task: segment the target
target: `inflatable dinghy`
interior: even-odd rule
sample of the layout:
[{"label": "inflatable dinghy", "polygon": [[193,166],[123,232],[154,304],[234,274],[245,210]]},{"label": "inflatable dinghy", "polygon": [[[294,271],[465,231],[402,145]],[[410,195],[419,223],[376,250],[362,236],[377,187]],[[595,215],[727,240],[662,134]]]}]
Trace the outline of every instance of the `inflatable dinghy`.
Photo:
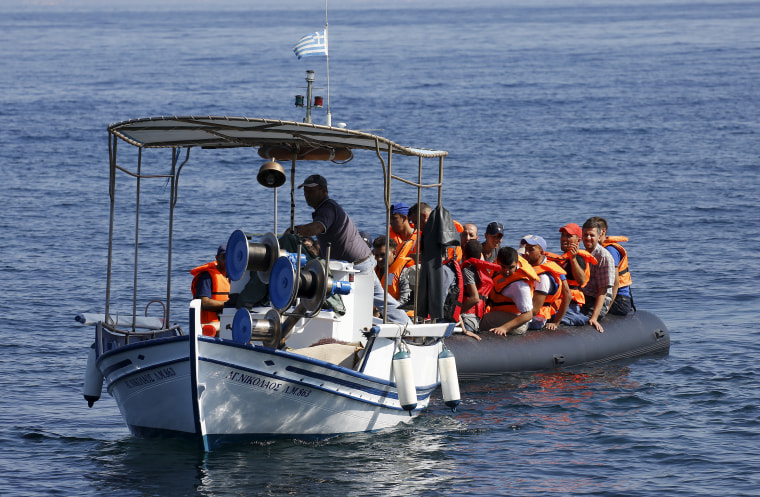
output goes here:
[{"label": "inflatable dinghy", "polygon": [[600,333],[591,326],[562,326],[556,330],[532,330],[523,335],[500,336],[486,331],[480,333],[480,341],[460,333],[446,339],[446,344],[456,358],[456,366],[461,380],[508,373],[541,371],[602,363],[648,355],[667,354],[670,347],[669,331],[658,317],[648,311],[635,311],[626,316],[607,315],[601,322],[605,332]]}]

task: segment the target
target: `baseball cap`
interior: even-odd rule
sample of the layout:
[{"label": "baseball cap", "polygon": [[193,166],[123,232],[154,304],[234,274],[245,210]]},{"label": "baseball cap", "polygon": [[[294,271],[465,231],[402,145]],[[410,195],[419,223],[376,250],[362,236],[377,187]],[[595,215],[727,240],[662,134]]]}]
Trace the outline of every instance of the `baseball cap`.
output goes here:
[{"label": "baseball cap", "polygon": [[503,234],[503,225],[500,223],[496,222],[492,222],[487,225],[487,227],[485,233],[491,235]]},{"label": "baseball cap", "polygon": [[547,249],[546,242],[542,237],[535,235],[529,235],[522,238],[521,243],[522,245],[523,241],[526,245],[539,245],[544,252]]},{"label": "baseball cap", "polygon": [[579,225],[573,223],[569,223],[559,229],[559,232],[565,232],[570,235],[575,235],[579,237],[583,236],[582,230]]},{"label": "baseball cap", "polygon": [[225,242],[220,245],[219,246],[217,252],[217,256],[220,255],[226,255],[226,252],[227,242]]},{"label": "baseball cap", "polygon": [[406,216],[408,216],[409,209],[410,207],[406,204],[402,202],[400,202],[391,205],[390,214],[394,214],[397,213]]},{"label": "baseball cap", "polygon": [[319,174],[315,174],[307,177],[302,184],[297,187],[299,189],[305,186],[310,187],[320,186],[326,188],[327,188],[327,180]]}]

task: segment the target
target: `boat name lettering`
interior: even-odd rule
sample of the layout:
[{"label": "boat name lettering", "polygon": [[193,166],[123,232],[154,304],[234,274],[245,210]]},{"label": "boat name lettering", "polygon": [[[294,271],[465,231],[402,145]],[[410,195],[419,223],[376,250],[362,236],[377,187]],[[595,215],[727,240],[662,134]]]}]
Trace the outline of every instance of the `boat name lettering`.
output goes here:
[{"label": "boat name lettering", "polygon": [[248,385],[255,386],[277,392],[279,392],[282,385],[281,383],[277,383],[265,378],[238,372],[231,371],[224,379]]},{"label": "boat name lettering", "polygon": [[143,386],[172,377],[176,376],[176,372],[171,367],[167,367],[155,371],[146,373],[135,377],[129,378],[124,382],[130,388]]}]

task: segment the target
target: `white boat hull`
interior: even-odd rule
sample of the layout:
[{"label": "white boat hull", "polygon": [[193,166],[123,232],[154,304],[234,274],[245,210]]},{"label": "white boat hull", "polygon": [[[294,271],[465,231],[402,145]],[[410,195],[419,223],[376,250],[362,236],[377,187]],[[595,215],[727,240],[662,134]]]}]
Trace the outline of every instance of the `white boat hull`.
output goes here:
[{"label": "white boat hull", "polygon": [[197,375],[197,395],[199,418],[204,445],[207,451],[226,442],[280,438],[319,439],[350,433],[372,431],[389,428],[406,421],[428,405],[430,394],[438,385],[435,356],[431,358],[432,370],[427,376],[427,383],[417,385],[418,404],[412,413],[401,408],[395,383],[372,377],[326,362],[259,346],[236,346],[217,341],[200,338],[198,342]]},{"label": "white boat hull", "polygon": [[169,436],[196,436],[197,430],[193,409],[189,352],[189,337],[183,336],[141,342],[104,353],[96,363],[104,378],[107,391],[116,401],[125,422],[133,434],[140,437]]},{"label": "white boat hull", "polygon": [[[437,358],[442,348],[440,342],[430,345],[405,345],[414,361],[413,380],[417,396],[417,405],[409,411],[401,407],[392,366],[392,356],[398,345],[394,339],[378,335],[368,341],[362,360],[357,358],[353,369],[307,356],[308,351],[286,351],[191,333],[187,336],[160,338],[119,346],[101,353],[96,363],[98,371],[103,375],[107,390],[114,398],[128,427],[133,434],[142,438],[175,437],[197,439],[207,451],[228,443],[285,438],[309,440],[327,438],[343,434],[382,430],[410,420],[428,405],[431,392],[440,385]],[[100,327],[98,334],[101,346],[105,343]]]}]

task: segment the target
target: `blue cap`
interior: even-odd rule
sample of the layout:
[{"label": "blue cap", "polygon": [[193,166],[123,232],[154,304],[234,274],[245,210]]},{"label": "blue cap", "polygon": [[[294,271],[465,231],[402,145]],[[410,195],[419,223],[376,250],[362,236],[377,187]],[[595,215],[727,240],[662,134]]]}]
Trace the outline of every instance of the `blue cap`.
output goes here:
[{"label": "blue cap", "polygon": [[397,203],[393,204],[391,206],[390,214],[395,214],[397,213],[406,216],[408,216],[409,209],[408,205],[402,202]]},{"label": "blue cap", "polygon": [[226,252],[227,242],[225,242],[220,245],[219,246],[217,252],[217,256],[222,255],[226,255]]},{"label": "blue cap", "polygon": [[528,245],[539,245],[545,252],[547,248],[546,241],[541,236],[533,235],[529,235],[522,238],[521,245],[523,242]]}]

